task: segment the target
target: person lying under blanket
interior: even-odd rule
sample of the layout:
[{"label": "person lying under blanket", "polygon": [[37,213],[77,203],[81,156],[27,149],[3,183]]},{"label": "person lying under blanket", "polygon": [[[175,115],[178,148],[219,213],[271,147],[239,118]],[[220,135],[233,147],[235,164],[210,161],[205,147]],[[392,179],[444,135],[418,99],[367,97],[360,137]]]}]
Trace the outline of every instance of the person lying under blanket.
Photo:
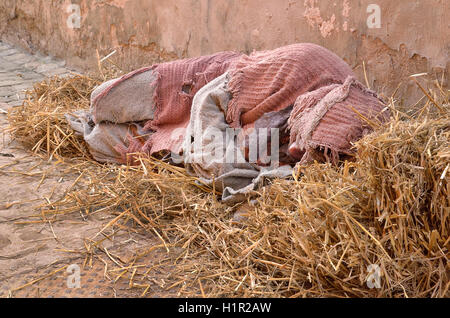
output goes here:
[{"label": "person lying under blanket", "polygon": [[158,64],[143,68],[102,84],[92,92],[90,110],[67,114],[67,118],[74,130],[83,135],[93,157],[100,162],[132,163],[134,153],[144,153],[154,156],[169,156],[174,164],[183,164],[189,172],[222,191],[222,199],[226,202],[235,202],[243,199],[260,185],[264,178],[285,177],[291,175],[295,163],[307,164],[316,160],[337,162],[339,157],[352,154],[352,144],[373,129],[362,118],[384,122],[390,118],[386,106],[376,93],[363,86],[357,79],[347,63],[330,51],[318,45],[307,43],[301,43],[247,55],[235,52],[222,52],[211,55]]}]

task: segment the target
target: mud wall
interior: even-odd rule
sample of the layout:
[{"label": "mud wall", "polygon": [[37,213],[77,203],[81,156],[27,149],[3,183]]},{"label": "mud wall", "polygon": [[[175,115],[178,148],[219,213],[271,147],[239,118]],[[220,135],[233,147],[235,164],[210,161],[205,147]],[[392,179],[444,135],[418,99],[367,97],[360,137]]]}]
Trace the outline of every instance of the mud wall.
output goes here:
[{"label": "mud wall", "polygon": [[422,78],[424,85],[431,85],[433,79],[444,77],[444,82],[448,87],[449,61],[450,1],[444,0],[262,0],[0,0],[0,38],[33,51],[40,51],[66,60],[69,65],[84,69],[95,67],[98,51],[102,57],[116,49],[115,60],[129,70],[158,61],[159,57],[168,58],[180,58],[212,53],[223,50],[236,50],[247,52],[254,50],[269,49],[296,42],[313,42],[327,47],[345,59],[354,69],[361,81],[366,82],[387,97],[400,86],[396,98],[412,103],[420,96],[414,83],[407,77],[412,74],[426,72],[430,75],[427,80]]}]

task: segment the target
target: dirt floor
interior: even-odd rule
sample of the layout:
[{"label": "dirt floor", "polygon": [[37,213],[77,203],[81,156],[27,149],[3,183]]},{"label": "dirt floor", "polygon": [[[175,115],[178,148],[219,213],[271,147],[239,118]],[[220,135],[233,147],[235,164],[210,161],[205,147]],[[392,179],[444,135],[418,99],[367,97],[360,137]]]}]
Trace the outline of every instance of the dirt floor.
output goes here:
[{"label": "dirt floor", "polygon": [[[117,232],[102,243],[103,254],[97,256],[85,263],[85,243],[99,232],[105,224],[114,217],[107,210],[87,216],[82,213],[59,217],[57,222],[47,222],[40,217],[40,203],[58,198],[72,185],[77,175],[66,174],[63,165],[58,165],[23,149],[20,145],[11,140],[7,132],[8,124],[6,112],[12,107],[20,105],[24,97],[23,90],[32,87],[33,83],[55,74],[61,75],[70,74],[62,62],[54,61],[50,57],[34,56],[22,52],[4,43],[0,43],[0,218],[0,297],[138,297],[144,294],[142,288],[136,288],[127,278],[132,273],[125,270],[121,278],[117,280],[107,273],[121,257],[130,257],[138,251],[161,243],[156,235],[125,231]],[[164,297],[174,294],[165,290],[164,279],[169,273],[170,268],[154,270],[152,281],[140,282],[144,289],[146,297]],[[145,260],[149,268],[155,267],[161,260],[176,256],[173,251],[164,251],[150,254]],[[80,288],[69,288],[68,282],[74,277],[66,268],[73,264],[80,266]]]}]

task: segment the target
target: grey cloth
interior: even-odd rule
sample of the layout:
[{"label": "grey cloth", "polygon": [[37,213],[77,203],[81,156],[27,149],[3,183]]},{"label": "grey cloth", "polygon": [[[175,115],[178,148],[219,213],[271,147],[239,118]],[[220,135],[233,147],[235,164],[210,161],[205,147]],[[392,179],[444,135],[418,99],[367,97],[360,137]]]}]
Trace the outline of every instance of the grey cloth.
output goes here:
[{"label": "grey cloth", "polygon": [[[155,88],[154,84],[157,76],[153,70],[148,70],[137,74],[125,80],[119,81],[119,78],[108,81],[103,83],[94,90],[91,95],[91,114],[95,110],[95,120],[97,123],[105,121],[116,123],[123,123],[141,121],[146,121],[154,118],[154,102],[153,97]],[[112,85],[116,85],[108,92],[99,98],[98,98],[106,89]]]},{"label": "grey cloth", "polygon": [[94,159],[100,162],[111,163],[115,163],[123,161],[122,155],[118,150],[118,146],[126,148],[129,146],[129,141],[128,136],[132,136],[131,127],[135,125],[135,130],[140,135],[145,135],[143,128],[139,123],[126,123],[118,124],[107,122],[103,122],[96,124],[92,121],[90,113],[85,111],[77,111],[73,113],[65,115],[66,119],[77,134],[82,135],[89,148],[89,150]]},{"label": "grey cloth", "polygon": [[[123,162],[122,154],[118,149],[127,149],[129,145],[129,138],[134,138],[136,134],[147,140],[151,133],[143,131],[143,123],[148,120],[153,119],[154,113],[154,103],[153,99],[154,87],[154,83],[157,77],[153,70],[148,70],[121,81],[117,78],[103,83],[94,90],[91,95],[91,107],[90,111],[77,111],[65,116],[72,128],[78,133],[84,136],[84,138],[94,159],[101,162]],[[99,99],[94,108],[94,101],[112,85],[116,85]],[[95,124],[93,118],[95,108]]]},{"label": "grey cloth", "polygon": [[264,180],[270,178],[282,178],[292,175],[292,167],[288,165],[278,167],[278,166],[261,167],[253,163],[246,162],[240,148],[236,143],[236,138],[230,138],[229,126],[225,120],[228,104],[232,97],[227,87],[229,75],[225,73],[208,84],[198,91],[194,98],[192,107],[190,120],[182,147],[184,164],[188,172],[199,177],[201,181],[222,191],[222,201],[231,204],[243,200],[263,184]]}]

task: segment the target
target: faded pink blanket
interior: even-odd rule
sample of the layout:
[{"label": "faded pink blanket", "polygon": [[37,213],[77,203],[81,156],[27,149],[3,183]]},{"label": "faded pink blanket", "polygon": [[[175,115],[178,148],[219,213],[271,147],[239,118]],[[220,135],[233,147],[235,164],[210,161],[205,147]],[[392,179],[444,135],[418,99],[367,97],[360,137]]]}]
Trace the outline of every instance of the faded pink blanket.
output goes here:
[{"label": "faded pink blanket", "polygon": [[140,73],[153,70],[157,77],[153,84],[154,93],[155,117],[146,122],[144,128],[150,133],[148,138],[137,138],[130,136],[128,146],[117,145],[124,161],[128,153],[142,152],[153,154],[163,150],[179,152],[183,138],[171,139],[171,133],[178,128],[186,128],[189,122],[192,103],[195,94],[206,84],[228,71],[230,80],[227,87],[232,96],[225,116],[230,127],[244,127],[244,133],[255,126],[255,122],[264,115],[280,112],[293,105],[292,113],[286,113],[289,117],[289,154],[297,161],[309,162],[312,158],[312,151],[321,147],[326,155],[329,149],[334,159],[341,153],[351,153],[352,143],[372,129],[361,120],[361,116],[369,119],[376,118],[383,121],[389,117],[387,113],[380,114],[385,106],[375,93],[369,90],[356,80],[353,72],[346,62],[330,51],[318,45],[307,43],[300,43],[249,55],[233,52],[223,52],[205,56],[154,65],[125,75],[95,98],[92,103],[94,122],[98,113],[105,113],[109,110],[101,108],[99,101],[120,83],[127,80]]},{"label": "faded pink blanket", "polygon": [[357,81],[353,72],[347,63],[326,48],[310,43],[300,43],[286,46],[269,51],[256,52],[248,56],[243,56],[229,68],[230,80],[228,87],[233,95],[228,107],[227,120],[231,127],[242,127],[248,132],[263,115],[282,111],[293,104],[294,108],[289,119],[290,140],[289,145],[289,154],[296,160],[304,163],[312,161],[312,151],[318,148],[322,148],[326,156],[328,152],[336,161],[338,154],[351,154],[352,143],[371,130],[358,114],[371,119],[375,117],[382,122],[388,118],[388,112],[380,114],[385,106],[373,91],[369,90]]}]

